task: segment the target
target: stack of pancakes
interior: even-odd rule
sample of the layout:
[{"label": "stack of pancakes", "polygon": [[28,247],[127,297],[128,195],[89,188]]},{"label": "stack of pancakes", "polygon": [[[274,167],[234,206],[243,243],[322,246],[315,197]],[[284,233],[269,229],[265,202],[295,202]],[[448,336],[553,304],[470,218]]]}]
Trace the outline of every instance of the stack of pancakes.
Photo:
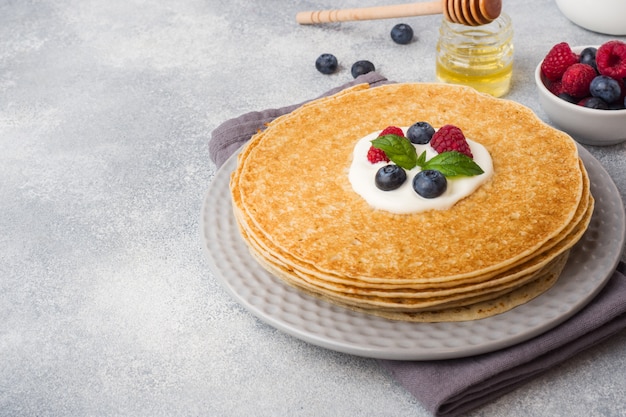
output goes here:
[{"label": "stack of pancakes", "polygon": [[[317,297],[349,308],[392,319],[412,321],[457,321],[483,318],[508,310],[545,292],[556,282],[566,262],[570,248],[581,238],[589,223],[593,209],[588,178],[572,138],[540,121],[529,109],[513,102],[493,98],[464,87],[440,84],[405,83],[372,88],[362,85],[312,102],[272,122],[242,149],[230,183],[235,214],[243,239],[260,264],[283,281]],[[353,190],[347,177],[356,141],[389,125],[408,126],[423,120],[437,127],[450,123],[461,128],[467,137],[482,144],[490,152],[495,170],[491,179],[470,195],[449,209],[410,214],[397,214],[374,209]]]}]

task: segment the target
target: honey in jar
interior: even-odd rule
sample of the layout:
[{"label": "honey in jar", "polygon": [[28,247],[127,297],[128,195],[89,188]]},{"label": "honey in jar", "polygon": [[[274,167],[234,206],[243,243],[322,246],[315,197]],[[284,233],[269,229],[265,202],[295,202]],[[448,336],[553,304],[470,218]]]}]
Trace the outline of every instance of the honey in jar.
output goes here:
[{"label": "honey in jar", "polygon": [[488,24],[477,26],[468,26],[447,21],[443,18],[440,30],[440,35],[437,47],[436,74],[438,80],[442,82],[465,85],[496,97],[501,97],[509,91],[511,82],[513,66],[513,31],[510,17],[503,12],[498,18]]}]

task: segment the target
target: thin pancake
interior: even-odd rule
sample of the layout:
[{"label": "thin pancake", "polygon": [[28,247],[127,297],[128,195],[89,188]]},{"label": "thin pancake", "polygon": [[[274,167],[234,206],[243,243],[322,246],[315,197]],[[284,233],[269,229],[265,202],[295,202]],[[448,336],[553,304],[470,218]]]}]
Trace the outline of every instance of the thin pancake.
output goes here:
[{"label": "thin pancake", "polygon": [[[387,281],[402,280],[422,282],[440,278],[444,280],[475,276],[505,267],[533,253],[567,226],[574,216],[582,195],[582,183],[576,147],[570,138],[544,124],[527,109],[515,103],[496,99],[461,88],[438,85],[402,84],[355,91],[296,111],[260,135],[250,148],[238,171],[233,191],[240,194],[241,207],[258,230],[281,251],[323,271],[340,276],[356,276],[362,279],[382,277]],[[355,140],[388,124],[409,125],[417,120],[428,120],[436,126],[451,123],[461,127],[467,135],[487,147],[494,161],[495,174],[491,181],[449,210],[428,212],[417,215],[397,215],[372,209],[352,191],[345,174]],[[498,123],[491,118],[479,118],[477,114],[498,114]]]},{"label": "thin pancake", "polygon": [[[310,103],[268,125],[267,129],[255,135],[238,156],[238,164],[230,179],[234,211],[242,236],[261,265],[287,283],[319,297],[350,308],[393,319],[415,321],[441,321],[475,319],[505,311],[544,292],[557,280],[571,247],[579,240],[589,224],[594,205],[587,175],[571,138],[541,122],[530,110],[518,104],[484,95],[463,87],[438,84],[398,84],[369,89],[364,85]],[[455,124],[469,137],[485,146],[493,158],[494,174],[488,182],[449,209],[402,215],[373,209],[351,189],[347,176],[354,145],[359,138],[390,125],[405,126],[424,120],[436,126]]]},{"label": "thin pancake", "polygon": [[516,278],[515,274],[519,275],[540,268],[541,262],[545,263],[570,247],[578,240],[587,227],[593,211],[593,199],[590,195],[588,178],[583,170],[584,194],[576,214],[570,225],[565,229],[563,234],[555,237],[546,243],[542,248],[532,255],[502,269],[473,277],[442,282],[433,280],[427,283],[416,283],[404,281],[391,283],[383,278],[379,282],[363,281],[353,277],[343,277],[324,273],[316,269],[314,265],[302,263],[287,254],[281,253],[271,246],[271,242],[263,239],[245,220],[244,215],[236,210],[242,232],[249,244],[258,252],[271,259],[275,263],[282,264],[309,276],[314,280],[318,278],[324,281],[356,287],[382,289],[400,289],[404,288],[419,289],[424,289],[454,287],[471,284],[488,285],[485,281],[495,284],[506,277],[510,280]]}]

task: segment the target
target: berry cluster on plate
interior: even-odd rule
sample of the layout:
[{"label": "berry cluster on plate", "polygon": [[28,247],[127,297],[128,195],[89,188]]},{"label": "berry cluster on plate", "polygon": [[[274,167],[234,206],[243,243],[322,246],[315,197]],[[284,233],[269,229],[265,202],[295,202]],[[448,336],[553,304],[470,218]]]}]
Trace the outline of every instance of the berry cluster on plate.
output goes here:
[{"label": "berry cluster on plate", "polygon": [[541,70],[547,88],[555,95],[569,102],[594,109],[626,109],[626,89],[625,85],[626,73],[626,43],[619,40],[611,40],[598,47],[587,47],[578,54],[572,51],[568,43],[562,42],[554,45],[542,61]]},{"label": "berry cluster on plate", "polygon": [[[389,126],[379,133],[378,137],[374,140],[367,154],[368,161],[373,164],[380,162],[390,163],[381,167],[376,173],[375,180],[377,188],[384,191],[391,191],[400,187],[407,179],[407,171],[419,166],[421,170],[414,176],[412,185],[415,192],[425,198],[434,198],[443,194],[447,188],[447,177],[480,175],[484,172],[473,160],[473,156],[469,145],[461,129],[451,124],[445,125],[436,130],[428,122],[420,121],[409,127],[405,136],[402,129],[396,126]],[[414,145],[429,145],[439,155],[427,161],[425,152],[418,156],[415,150]]]}]

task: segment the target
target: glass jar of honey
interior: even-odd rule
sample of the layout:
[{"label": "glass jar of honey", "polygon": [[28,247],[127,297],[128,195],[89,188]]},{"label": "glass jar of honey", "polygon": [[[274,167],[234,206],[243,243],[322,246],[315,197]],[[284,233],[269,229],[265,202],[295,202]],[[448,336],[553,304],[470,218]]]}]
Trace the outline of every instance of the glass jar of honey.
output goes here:
[{"label": "glass jar of honey", "polygon": [[487,93],[499,98],[509,91],[512,77],[514,49],[513,45],[513,31],[511,18],[502,12],[499,17],[488,24],[477,26],[468,26],[447,21],[443,19],[439,30],[440,34],[437,46],[436,73],[437,79],[442,82],[470,86],[481,92]]}]

